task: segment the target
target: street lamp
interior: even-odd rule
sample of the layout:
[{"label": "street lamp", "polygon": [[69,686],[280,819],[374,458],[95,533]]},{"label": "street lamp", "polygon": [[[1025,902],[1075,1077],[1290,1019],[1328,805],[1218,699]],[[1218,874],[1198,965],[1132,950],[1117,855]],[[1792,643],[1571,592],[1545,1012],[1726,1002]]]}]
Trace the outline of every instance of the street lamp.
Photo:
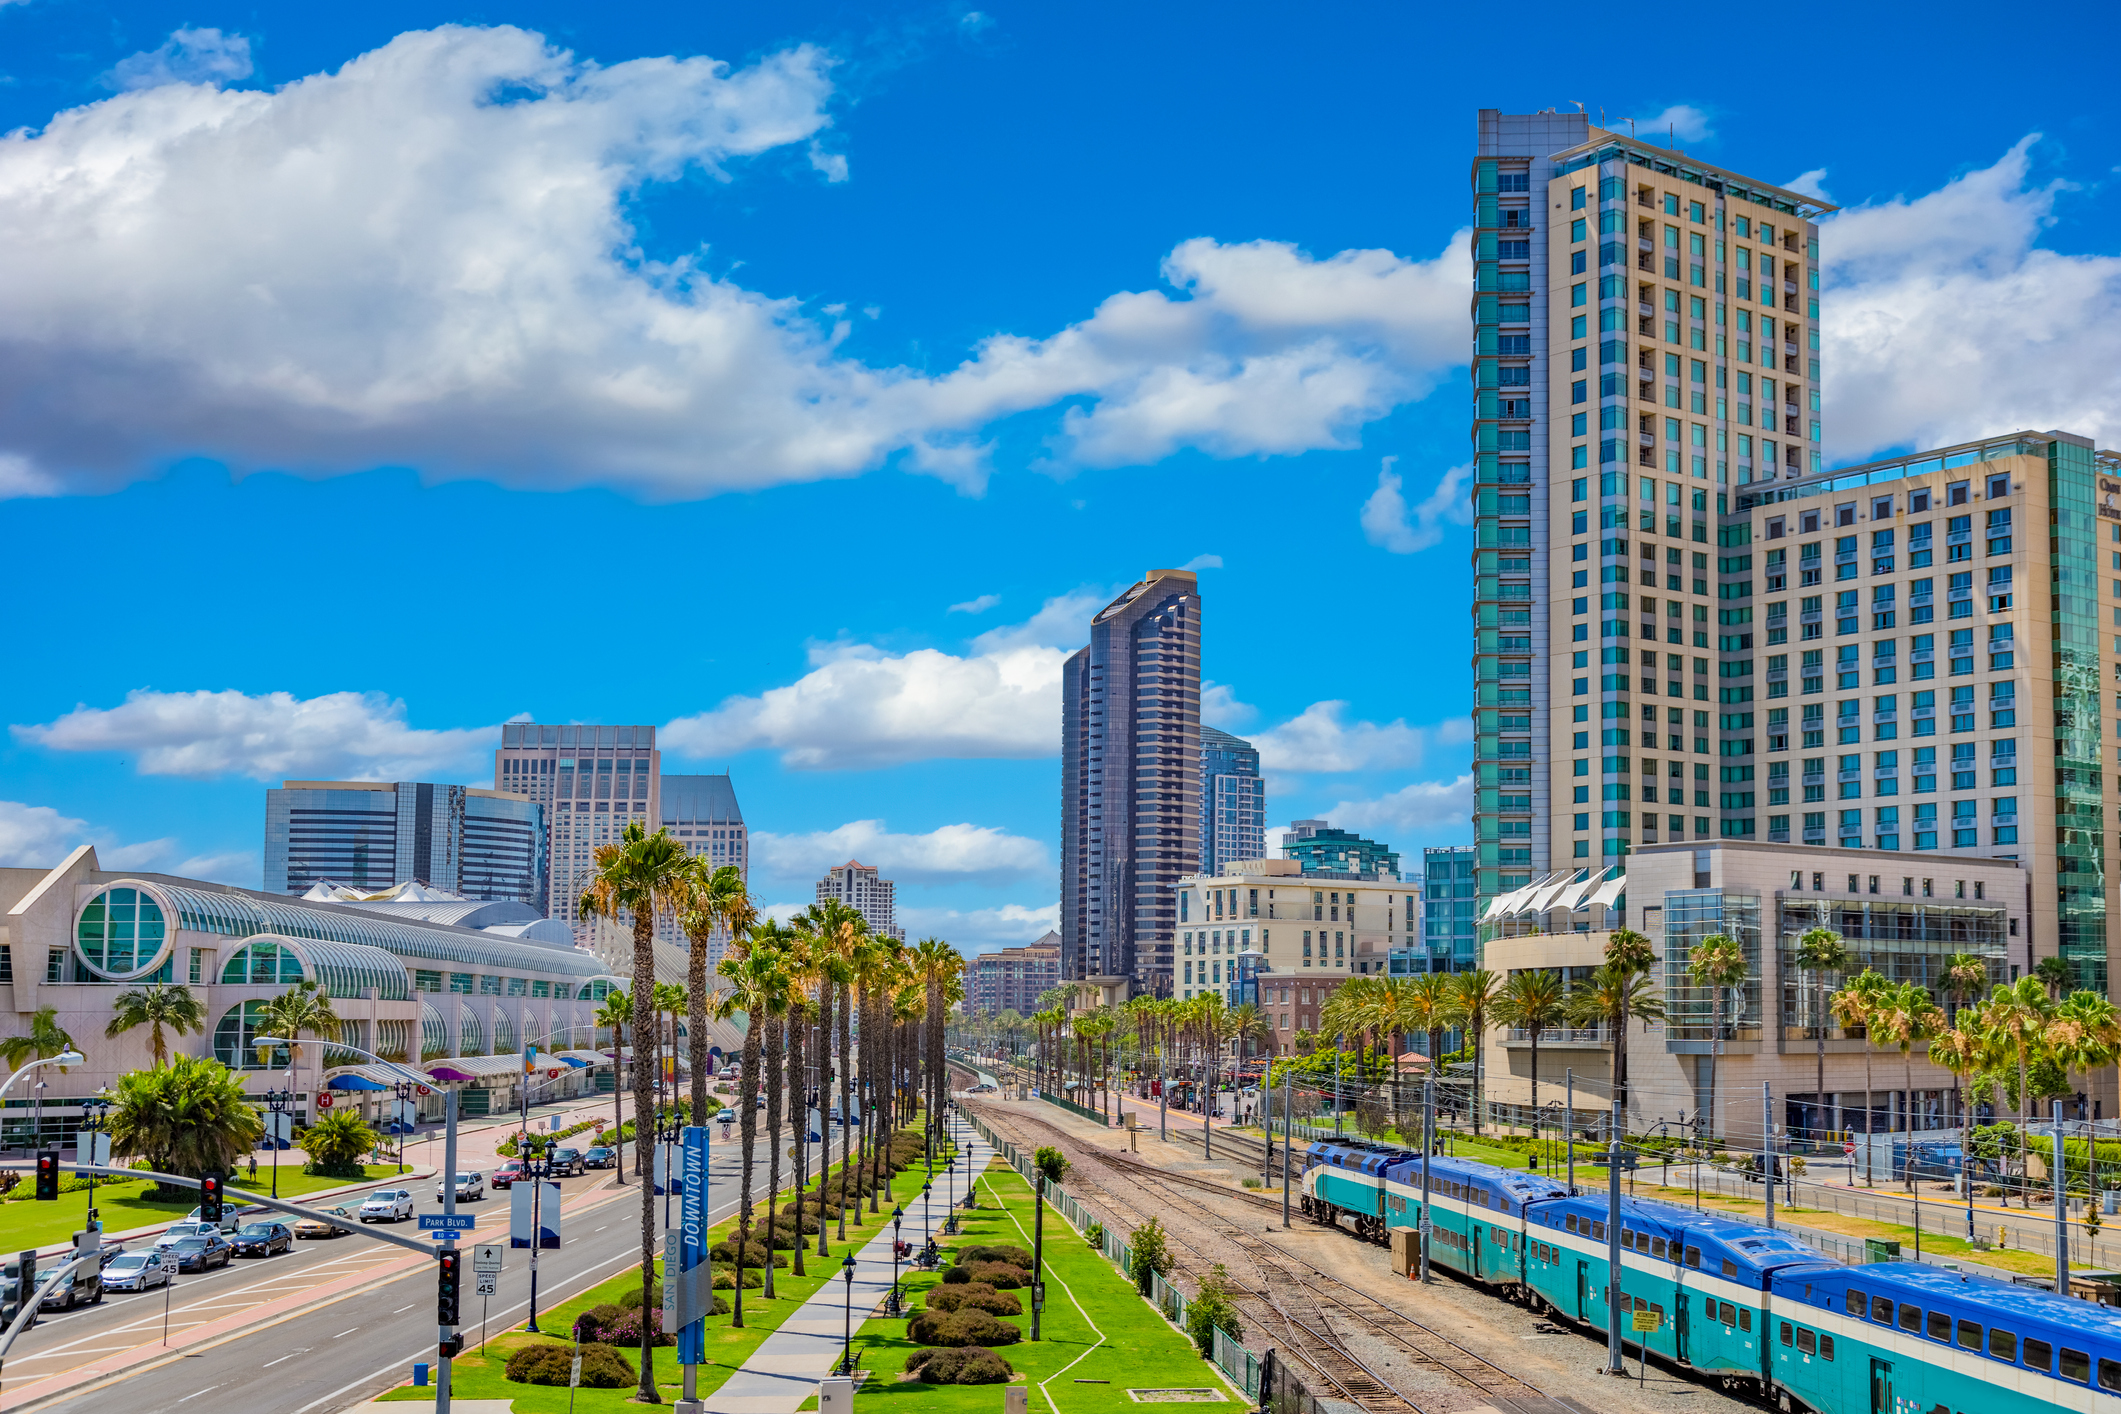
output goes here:
[{"label": "street lamp", "polygon": [[[392,1114],[392,1124],[398,1131],[398,1164],[400,1175],[404,1172],[404,1156],[403,1152],[404,1136],[407,1126],[402,1122],[402,1108]],[[395,1083],[393,1090],[401,1107],[412,1102],[416,1087],[409,1081],[401,1080]],[[449,1181],[453,1182],[453,1175]]]},{"label": "street lamp", "polygon": [[93,1166],[103,1163],[96,1140],[106,1123],[110,1100],[98,1097],[83,1101],[82,1131],[86,1139],[89,1152],[85,1157],[77,1153],[77,1162],[84,1160],[90,1167],[88,1174],[88,1201],[86,1221],[92,1227],[97,1224],[98,1214],[95,1206],[94,1191],[96,1175]]},{"label": "street lamp", "polygon": [[[531,1242],[529,1316],[527,1330],[531,1333],[541,1333],[537,1324],[537,1294],[538,1254],[542,1243],[541,1210],[542,1187],[551,1170],[550,1152],[547,1144],[532,1139],[527,1146],[530,1151],[524,1161],[524,1174],[532,1185],[533,1205]],[[449,1181],[453,1188],[454,1180],[453,1174]]]},{"label": "street lamp", "polygon": [[269,1138],[272,1144],[273,1160],[271,1197],[277,1198],[277,1181],[278,1155],[282,1146],[279,1117],[287,1113],[294,1101],[293,1091],[269,1090],[264,1097],[269,1111],[274,1117]]},{"label": "street lamp", "polygon": [[854,1370],[854,1360],[851,1343],[851,1290],[857,1264],[853,1255],[850,1251],[843,1260],[842,1271],[844,1282],[845,1302],[843,1318],[843,1356],[835,1373],[842,1375],[851,1375]]},{"label": "street lamp", "polygon": [[954,1183],[957,1158],[954,1152],[945,1166],[946,1186],[946,1215],[943,1231],[944,1235],[955,1235],[959,1229],[955,1205]]},{"label": "street lamp", "polygon": [[924,1251],[934,1247],[932,1229],[930,1225],[930,1214],[932,1191],[932,1182],[924,1184],[922,1191],[924,1228]]},{"label": "street lamp", "polygon": [[903,1216],[902,1208],[895,1205],[892,1215],[893,1232],[894,1236],[893,1249],[894,1264],[893,1273],[893,1282],[888,1311],[891,1316],[896,1317],[901,1314],[899,1284],[899,1272],[901,1256],[900,1227]]}]

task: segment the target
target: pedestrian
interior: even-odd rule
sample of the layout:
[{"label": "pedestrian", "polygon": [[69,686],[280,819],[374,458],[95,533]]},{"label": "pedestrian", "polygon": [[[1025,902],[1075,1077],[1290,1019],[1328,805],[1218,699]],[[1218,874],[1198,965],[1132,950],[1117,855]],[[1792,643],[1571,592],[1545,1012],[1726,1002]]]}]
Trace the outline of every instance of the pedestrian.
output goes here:
[{"label": "pedestrian", "polygon": [[258,1161],[253,1151],[248,1162],[248,1174],[250,1179],[255,1181],[258,1171]]}]

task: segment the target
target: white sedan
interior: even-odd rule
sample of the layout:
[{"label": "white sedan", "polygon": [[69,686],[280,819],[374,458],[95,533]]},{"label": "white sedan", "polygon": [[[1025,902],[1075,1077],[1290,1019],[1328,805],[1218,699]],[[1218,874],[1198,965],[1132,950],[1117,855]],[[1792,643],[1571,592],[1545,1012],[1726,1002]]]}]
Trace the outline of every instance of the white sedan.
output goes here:
[{"label": "white sedan", "polygon": [[357,1215],[363,1224],[375,1221],[397,1221],[410,1220],[414,1215],[415,1200],[410,1190],[375,1190],[362,1202]]}]

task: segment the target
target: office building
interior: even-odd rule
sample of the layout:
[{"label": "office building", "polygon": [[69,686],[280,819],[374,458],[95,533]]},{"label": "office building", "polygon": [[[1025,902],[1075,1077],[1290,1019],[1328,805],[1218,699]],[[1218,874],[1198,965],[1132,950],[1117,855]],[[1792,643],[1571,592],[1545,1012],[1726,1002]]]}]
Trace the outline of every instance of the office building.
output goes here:
[{"label": "office building", "polygon": [[1283,857],[1300,862],[1305,873],[1322,872],[1350,878],[1394,878],[1398,876],[1399,856],[1384,845],[1346,831],[1332,828],[1324,820],[1298,820],[1291,823],[1282,840]]},{"label": "office building", "polygon": [[1394,975],[1413,975],[1431,971],[1472,971],[1478,964],[1477,850],[1471,847],[1428,847],[1423,852],[1420,936],[1392,954],[1390,971]]},{"label": "office building", "polygon": [[1265,795],[1258,751],[1251,743],[1204,724],[1199,729],[1200,751],[1199,791],[1201,807],[1199,872],[1212,875],[1233,861],[1265,858]]},{"label": "office building", "polygon": [[1059,933],[1050,931],[1030,945],[981,954],[968,960],[967,1010],[973,1014],[992,1016],[1008,1010],[1027,1017],[1038,1010],[1038,997],[1061,983]]},{"label": "office building", "polygon": [[1582,114],[1482,112],[1473,175],[1475,833],[1481,897],[1512,891],[1572,861],[1611,865],[1627,855],[1632,777],[1620,740],[1654,735],[1660,763],[1679,772],[1681,809],[1660,813],[1661,837],[1720,838],[1727,816],[1716,804],[1716,776],[1744,730],[1730,724],[1735,605],[1724,596],[1740,555],[1721,540],[1738,497],[1764,485],[1799,490],[1821,473],[1818,217],[1833,209],[1816,199],[1588,125]]},{"label": "office building", "polygon": [[827,873],[816,885],[816,901],[820,904],[836,901],[861,912],[872,934],[904,941],[905,933],[895,922],[895,883],[880,877],[878,869],[851,860]]},{"label": "office building", "polygon": [[1069,981],[1121,977],[1134,990],[1169,996],[1176,980],[1176,885],[1198,867],[1201,853],[1199,729],[1201,606],[1196,576],[1183,570],[1154,570],[1092,618],[1089,643],[1064,664],[1062,707],[1061,937],[1063,974]]},{"label": "office building", "polygon": [[512,900],[544,912],[546,831],[545,806],[517,794],[457,785],[406,782],[290,781],[267,792],[263,885],[267,894],[300,896],[318,884],[342,886],[357,892],[377,892],[413,882],[480,901]]},{"label": "office building", "polygon": [[[569,920],[592,867],[594,847],[617,839],[629,821],[652,831],[663,818],[660,805],[660,758],[653,726],[555,725],[512,723],[502,726],[502,743],[495,755],[495,789],[523,796],[545,807],[548,832],[544,911]],[[577,942],[587,943],[591,929],[576,923]]]},{"label": "office building", "polygon": [[[658,788],[660,826],[680,841],[690,853],[707,859],[715,866],[734,866],[748,882],[748,855],[747,832],[730,776],[726,774],[661,775]],[[658,941],[689,948],[689,943],[673,918],[658,919]],[[718,928],[706,947],[710,972],[724,955],[729,939],[726,929]]]}]

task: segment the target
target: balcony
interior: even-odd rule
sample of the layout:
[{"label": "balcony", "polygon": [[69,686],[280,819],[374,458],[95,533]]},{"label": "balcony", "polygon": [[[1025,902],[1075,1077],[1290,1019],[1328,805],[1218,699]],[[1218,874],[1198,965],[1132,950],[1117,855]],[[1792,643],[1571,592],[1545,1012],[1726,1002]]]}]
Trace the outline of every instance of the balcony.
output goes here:
[{"label": "balcony", "polygon": [[[1601,1025],[1587,1027],[1563,1027],[1547,1028],[1539,1032],[1538,1043],[1542,1048],[1557,1047],[1596,1048],[1610,1046],[1612,1039],[1610,1025]],[[1530,1028],[1510,1028],[1505,1037],[1505,1045],[1515,1047],[1528,1047],[1531,1043]]]}]

